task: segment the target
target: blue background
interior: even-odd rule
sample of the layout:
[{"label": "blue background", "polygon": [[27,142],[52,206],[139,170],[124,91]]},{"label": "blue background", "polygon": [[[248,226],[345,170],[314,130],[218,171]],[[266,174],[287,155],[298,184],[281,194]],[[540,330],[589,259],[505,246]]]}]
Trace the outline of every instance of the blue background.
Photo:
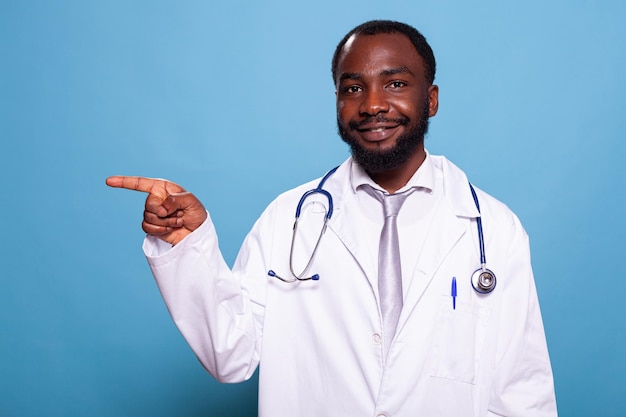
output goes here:
[{"label": "blue background", "polygon": [[253,416],[256,412],[256,380],[238,385],[219,385],[203,370],[168,317],[141,251],[143,194],[106,188],[104,178],[114,174],[166,177],[195,192],[212,212],[227,262],[232,263],[242,239],[265,206],[281,191],[320,175],[349,156],[336,134],[330,61],[335,45],[350,28],[371,18],[392,18],[416,25],[428,38],[437,56],[441,105],[426,142],[431,153],[446,155],[465,170],[473,182],[508,204],[520,217],[531,238],[534,266],[554,372],[561,416],[626,416],[626,315],[624,311],[625,205],[626,49],[626,3],[618,1],[335,1],[297,2],[284,1],[22,1],[0,0],[0,101],[2,237],[0,243],[0,416]]}]

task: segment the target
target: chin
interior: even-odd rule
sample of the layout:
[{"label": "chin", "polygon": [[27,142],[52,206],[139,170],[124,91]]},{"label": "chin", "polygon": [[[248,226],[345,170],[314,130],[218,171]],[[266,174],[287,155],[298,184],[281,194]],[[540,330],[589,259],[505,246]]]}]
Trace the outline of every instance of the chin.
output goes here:
[{"label": "chin", "polygon": [[377,142],[365,141],[361,138],[344,129],[338,123],[338,130],[342,140],[350,146],[353,159],[368,173],[373,174],[390,171],[398,168],[405,164],[418,151],[423,148],[423,141],[428,125],[428,118],[426,122],[411,129],[405,130],[402,134]]}]

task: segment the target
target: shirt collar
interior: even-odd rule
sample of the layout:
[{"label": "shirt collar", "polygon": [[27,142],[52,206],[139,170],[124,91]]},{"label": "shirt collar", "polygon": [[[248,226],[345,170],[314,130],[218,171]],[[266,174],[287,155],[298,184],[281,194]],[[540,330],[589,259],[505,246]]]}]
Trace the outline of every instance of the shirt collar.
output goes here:
[{"label": "shirt collar", "polygon": [[[434,188],[435,176],[432,158],[426,150],[426,157],[422,164],[407,183],[407,184],[397,191],[397,193],[403,192],[412,188],[423,189],[432,192]],[[369,175],[365,171],[357,162],[352,159],[351,161],[350,174],[350,179],[353,192],[356,192],[362,186],[366,184],[387,194],[385,190],[373,181]]]}]

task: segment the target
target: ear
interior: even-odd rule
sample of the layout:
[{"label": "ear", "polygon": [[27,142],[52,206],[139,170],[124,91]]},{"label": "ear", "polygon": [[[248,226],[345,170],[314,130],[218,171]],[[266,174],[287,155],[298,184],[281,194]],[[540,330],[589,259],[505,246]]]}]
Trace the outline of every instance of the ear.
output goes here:
[{"label": "ear", "polygon": [[435,116],[438,110],[438,86],[433,84],[429,88],[428,92],[429,98],[429,117],[431,117]]}]

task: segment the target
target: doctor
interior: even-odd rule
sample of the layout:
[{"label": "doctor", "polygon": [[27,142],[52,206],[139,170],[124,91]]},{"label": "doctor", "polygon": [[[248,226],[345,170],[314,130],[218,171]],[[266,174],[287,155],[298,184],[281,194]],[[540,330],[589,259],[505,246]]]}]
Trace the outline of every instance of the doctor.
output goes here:
[{"label": "doctor", "polygon": [[[314,249],[330,203],[322,193],[315,193],[302,204],[299,226],[292,243],[294,212],[303,193],[318,186],[319,179],[278,196],[265,210],[245,240],[232,270],[223,261],[213,223],[201,202],[178,185],[165,180],[136,177],[109,177],[107,185],[148,192],[142,226],[147,235],[143,249],[172,318],[205,368],[221,382],[245,381],[260,366],[259,415],[267,417],[395,416],[557,416],[552,374],[530,261],[528,238],[517,217],[503,204],[476,188],[479,210],[463,172],[443,157],[427,154],[423,141],[429,118],[438,112],[438,87],[434,85],[435,61],[431,48],[419,32],[406,24],[389,21],[370,21],[355,28],[338,44],[332,63],[340,135],[353,153],[324,183],[323,188],[332,196],[333,212],[318,247]],[[399,246],[387,251],[397,258],[394,273],[382,276],[388,265],[381,230],[387,228],[382,201],[394,193],[406,196],[396,219]],[[494,290],[483,295],[472,288],[471,277],[482,261],[476,220],[481,218],[488,266],[498,277]],[[390,299],[385,284],[391,274],[396,297]],[[319,280],[284,282],[272,274],[289,281],[318,275]],[[397,311],[390,325],[389,311]]]}]

